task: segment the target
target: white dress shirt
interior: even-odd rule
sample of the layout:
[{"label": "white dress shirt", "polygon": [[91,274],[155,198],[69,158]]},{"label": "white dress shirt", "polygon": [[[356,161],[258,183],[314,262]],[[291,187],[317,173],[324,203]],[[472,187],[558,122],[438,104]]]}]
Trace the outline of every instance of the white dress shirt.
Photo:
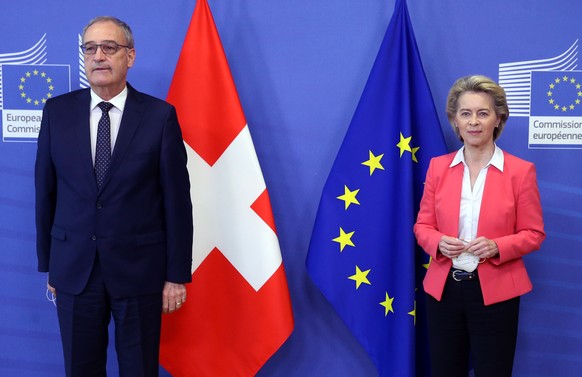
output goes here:
[{"label": "white dress shirt", "polygon": [[[111,103],[114,106],[109,110],[110,122],[111,148],[112,154],[118,134],[125,104],[127,97],[127,86],[121,93],[107,102]],[[92,89],[91,91],[90,114],[90,127],[91,149],[93,164],[95,161],[95,155],[98,123],[101,117],[102,113],[101,109],[97,105],[103,101]]]},{"label": "white dress shirt", "polygon": [[[464,146],[458,151],[450,165],[450,168],[463,162],[464,168],[460,205],[458,238],[466,242],[468,242],[476,238],[477,234],[480,211],[485,183],[488,170],[491,166],[503,172],[504,158],[502,150],[495,144],[494,152],[490,160],[480,171],[473,187],[471,185],[469,168],[464,159]],[[479,258],[470,253],[462,253],[459,259],[463,261],[463,264],[455,258],[453,260],[453,267],[464,269],[462,265],[466,265],[467,259],[470,261],[478,261]]]}]

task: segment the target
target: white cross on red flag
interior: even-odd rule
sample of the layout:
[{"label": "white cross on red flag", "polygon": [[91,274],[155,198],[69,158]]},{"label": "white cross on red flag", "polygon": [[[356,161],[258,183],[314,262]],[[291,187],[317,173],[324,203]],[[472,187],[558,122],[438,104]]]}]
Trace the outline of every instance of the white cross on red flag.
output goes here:
[{"label": "white cross on red flag", "polygon": [[194,224],[193,267],[192,283],[187,285],[188,302],[178,312],[163,316],[160,362],[173,377],[190,376],[253,376],[285,341],[289,337],[294,325],[290,299],[269,197],[248,127],[213,18],[206,0],[198,0],[182,49],[169,91],[167,100],[176,107],[188,153],[188,167],[190,174]]}]

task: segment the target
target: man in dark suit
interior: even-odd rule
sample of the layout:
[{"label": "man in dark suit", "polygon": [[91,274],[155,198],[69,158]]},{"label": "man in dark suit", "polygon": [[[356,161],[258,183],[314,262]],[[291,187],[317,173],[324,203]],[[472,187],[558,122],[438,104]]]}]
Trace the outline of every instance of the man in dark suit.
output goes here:
[{"label": "man in dark suit", "polygon": [[121,376],[157,376],[162,312],[174,312],[186,302],[185,283],[191,281],[192,246],[192,210],[186,153],[175,109],[170,104],[137,91],[126,82],[127,71],[134,64],[135,54],[133,36],[128,25],[114,17],[97,17],[83,29],[83,46],[85,69],[91,88],[76,91],[48,100],[44,108],[35,169],[38,270],[48,273],[48,289],[55,294],[67,376],[105,376],[106,353],[108,344],[108,325],[112,316],[115,324],[115,343]]}]

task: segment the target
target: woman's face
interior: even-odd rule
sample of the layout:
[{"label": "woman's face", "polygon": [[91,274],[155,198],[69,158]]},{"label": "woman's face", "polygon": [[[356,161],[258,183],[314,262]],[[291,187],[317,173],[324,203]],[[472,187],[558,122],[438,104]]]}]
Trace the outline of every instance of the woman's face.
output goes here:
[{"label": "woman's face", "polygon": [[481,92],[465,92],[459,96],[458,103],[458,109],[454,118],[454,122],[463,140],[465,146],[482,147],[493,144],[493,131],[499,125],[500,119],[495,112],[493,100],[489,94]]}]

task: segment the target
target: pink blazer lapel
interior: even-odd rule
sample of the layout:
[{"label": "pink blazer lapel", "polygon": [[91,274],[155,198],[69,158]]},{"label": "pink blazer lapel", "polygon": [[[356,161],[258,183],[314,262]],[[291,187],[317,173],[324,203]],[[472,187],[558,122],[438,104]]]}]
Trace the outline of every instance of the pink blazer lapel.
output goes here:
[{"label": "pink blazer lapel", "polygon": [[437,200],[436,207],[440,209],[440,210],[436,212],[440,214],[438,220],[439,224],[439,228],[444,234],[455,237],[458,235],[459,224],[460,202],[462,187],[462,183],[464,168],[463,164],[459,164],[452,167],[448,167],[445,173],[441,179],[441,187],[439,190],[441,194]]}]

